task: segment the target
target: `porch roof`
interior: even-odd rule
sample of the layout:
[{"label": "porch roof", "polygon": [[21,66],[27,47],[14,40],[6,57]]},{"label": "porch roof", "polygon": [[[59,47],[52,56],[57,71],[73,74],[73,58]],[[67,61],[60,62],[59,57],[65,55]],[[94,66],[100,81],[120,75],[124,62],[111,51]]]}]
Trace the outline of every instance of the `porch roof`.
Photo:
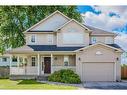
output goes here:
[{"label": "porch roof", "polygon": [[81,47],[58,47],[55,45],[27,45],[35,51],[73,51],[78,49],[83,48],[83,46]]},{"label": "porch roof", "polygon": [[[58,47],[55,45],[27,45],[35,51],[74,51],[78,49],[82,48],[85,46],[77,47]],[[121,48],[119,45],[115,44],[106,44],[108,45],[115,48]]]},{"label": "porch roof", "polygon": [[[84,46],[78,47],[57,47],[57,45],[26,45],[24,46],[10,50],[5,53],[25,53],[23,52],[28,53],[30,53],[36,51],[43,51],[41,52],[45,51],[43,52],[48,51],[57,51],[55,52],[59,51],[58,52],[64,51],[67,52],[65,51],[70,52],[80,49],[85,47]],[[121,49],[120,46],[119,46],[116,44],[107,44],[107,45],[112,47],[115,48]],[[91,47],[91,44],[90,45]]]}]

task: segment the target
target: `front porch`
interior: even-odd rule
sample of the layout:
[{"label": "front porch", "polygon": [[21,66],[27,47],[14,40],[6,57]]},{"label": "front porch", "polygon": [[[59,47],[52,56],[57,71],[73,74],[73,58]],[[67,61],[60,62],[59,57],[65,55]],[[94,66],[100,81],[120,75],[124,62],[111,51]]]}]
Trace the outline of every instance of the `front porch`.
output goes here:
[{"label": "front porch", "polygon": [[[76,71],[76,59],[74,54],[56,54],[50,53],[52,54],[43,54],[39,53],[37,54],[12,54],[12,56],[10,58],[10,75],[13,76],[25,76],[23,75],[28,76],[38,76],[49,75],[55,71],[57,71],[61,69],[70,69],[74,71]],[[17,58],[17,63],[15,64],[12,63],[12,58],[13,56]]]}]

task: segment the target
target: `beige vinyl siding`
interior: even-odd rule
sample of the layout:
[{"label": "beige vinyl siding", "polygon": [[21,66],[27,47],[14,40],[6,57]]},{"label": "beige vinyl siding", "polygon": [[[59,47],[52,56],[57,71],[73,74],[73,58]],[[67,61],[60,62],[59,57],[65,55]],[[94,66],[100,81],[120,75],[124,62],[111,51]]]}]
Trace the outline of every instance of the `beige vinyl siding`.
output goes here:
[{"label": "beige vinyl siding", "polygon": [[[56,55],[54,56],[53,57],[53,66],[64,66],[64,55]],[[75,66],[76,64],[75,59],[75,55],[69,55],[69,66]]]},{"label": "beige vinyl siding", "polygon": [[[42,33],[38,34],[26,34],[26,45],[56,45],[56,34],[50,33]],[[53,43],[49,43],[48,40],[48,35],[53,35]],[[35,43],[31,43],[31,36],[34,35],[35,35],[35,39],[36,39]]]},{"label": "beige vinyl siding", "polygon": [[[85,46],[89,45],[89,33],[86,31],[88,30],[86,30],[82,27],[76,23],[72,21],[73,22],[71,22],[67,25],[57,32],[57,46]],[[64,40],[63,39],[63,35],[65,32],[66,34],[69,33],[75,33],[73,34],[78,33],[82,35],[83,35],[83,43],[79,43],[79,44],[73,42],[73,44],[69,43],[71,44],[67,44],[63,42]],[[77,37],[78,39],[78,36]]]},{"label": "beige vinyl siding", "polygon": [[54,30],[61,26],[69,20],[62,15],[58,13],[56,13],[56,14],[52,16],[46,20],[42,23],[41,23],[32,29],[31,30],[35,31],[39,31],[50,30],[48,31]]},{"label": "beige vinyl siding", "polygon": [[[82,71],[82,64],[85,63],[96,63],[94,62],[99,63],[107,63],[107,64],[111,63],[115,63],[116,65],[116,80],[120,80],[121,76],[120,69],[120,53],[116,53],[114,50],[104,46],[100,45],[95,45],[97,46],[94,46],[84,50],[85,51],[80,51],[76,53],[76,71],[78,75],[79,73],[80,78],[83,79],[82,73],[85,73],[83,72]],[[96,52],[98,52],[99,50],[102,54],[101,55],[97,55]],[[119,58],[119,60],[116,59]],[[78,59],[80,58],[81,60]],[[103,69],[102,67],[101,69]]]},{"label": "beige vinyl siding", "polygon": [[[104,35],[106,36],[91,36],[90,39],[90,44],[92,44],[92,37],[95,37],[96,38],[96,42],[101,42],[107,44],[113,44],[114,42],[114,37],[112,36],[108,36]],[[107,39],[110,39],[110,42],[107,41]]]},{"label": "beige vinyl siding", "polygon": [[59,55],[57,56],[53,56],[53,66],[63,66],[63,60],[64,62],[63,57],[64,56]]}]

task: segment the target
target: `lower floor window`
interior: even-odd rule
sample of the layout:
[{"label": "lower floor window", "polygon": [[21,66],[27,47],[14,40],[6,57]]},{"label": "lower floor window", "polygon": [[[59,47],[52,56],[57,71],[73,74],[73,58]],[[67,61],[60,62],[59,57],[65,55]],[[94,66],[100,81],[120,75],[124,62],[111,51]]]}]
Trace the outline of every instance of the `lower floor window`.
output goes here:
[{"label": "lower floor window", "polygon": [[36,61],[36,57],[31,57],[32,63],[32,64],[30,65],[35,66]]},{"label": "lower floor window", "polygon": [[7,58],[5,57],[6,58],[2,58],[2,62],[7,62]]},{"label": "lower floor window", "polygon": [[17,62],[17,58],[15,57],[13,57],[12,60],[13,62]]},{"label": "lower floor window", "polygon": [[64,66],[69,66],[69,56],[64,56]]}]

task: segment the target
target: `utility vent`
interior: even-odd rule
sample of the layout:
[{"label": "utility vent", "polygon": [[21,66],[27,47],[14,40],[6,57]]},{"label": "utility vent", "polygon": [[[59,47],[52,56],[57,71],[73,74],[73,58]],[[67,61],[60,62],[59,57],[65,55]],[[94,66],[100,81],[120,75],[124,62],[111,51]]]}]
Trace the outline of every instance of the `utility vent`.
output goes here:
[{"label": "utility vent", "polygon": [[101,51],[97,51],[96,54],[97,55],[102,55],[102,52]]}]

